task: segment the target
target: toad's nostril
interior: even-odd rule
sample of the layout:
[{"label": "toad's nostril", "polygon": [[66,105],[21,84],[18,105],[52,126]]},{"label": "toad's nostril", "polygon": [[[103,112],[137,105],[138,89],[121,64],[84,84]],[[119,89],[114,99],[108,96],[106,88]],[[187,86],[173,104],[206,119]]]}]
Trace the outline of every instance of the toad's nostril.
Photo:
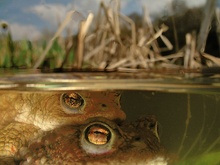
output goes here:
[{"label": "toad's nostril", "polygon": [[142,138],[138,136],[133,139],[136,141],[140,141],[141,139]]}]

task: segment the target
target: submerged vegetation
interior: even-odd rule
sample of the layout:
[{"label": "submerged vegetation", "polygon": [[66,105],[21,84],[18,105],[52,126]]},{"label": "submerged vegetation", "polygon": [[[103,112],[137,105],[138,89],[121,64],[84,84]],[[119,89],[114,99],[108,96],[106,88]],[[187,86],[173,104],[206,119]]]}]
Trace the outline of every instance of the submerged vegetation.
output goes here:
[{"label": "submerged vegetation", "polygon": [[[215,42],[211,39],[213,43],[208,43],[205,48],[198,46],[207,42],[207,34],[203,33],[205,39],[201,40],[202,22],[200,14],[205,15],[202,8],[186,9],[181,12],[172,14],[165,20],[157,19],[153,23],[144,8],[142,16],[133,14],[134,15],[127,16],[120,13],[120,4],[114,0],[111,4],[107,5],[103,2],[100,3],[98,14],[95,17],[91,12],[86,19],[81,22],[78,34],[74,36],[62,37],[61,34],[76,11],[70,11],[67,15],[54,35],[49,40],[43,39],[40,41],[13,41],[12,38],[9,25],[5,22],[1,22],[1,27],[5,33],[0,36],[0,68],[41,68],[52,69],[56,68],[77,69],[121,70],[126,71],[141,69],[170,68],[176,68],[195,69],[205,67],[220,66],[220,58],[216,57],[216,53],[208,54],[214,52],[219,52],[218,40],[216,38]],[[209,15],[209,18],[206,27],[211,27],[211,21],[218,18],[218,13],[214,18],[214,13]],[[212,28],[209,34],[217,36],[217,30]],[[212,51],[208,51],[210,45],[217,45],[215,48],[211,47]],[[190,14],[193,20],[187,23]],[[213,4],[210,5],[209,11],[213,10]],[[179,1],[173,1],[176,3]]]}]

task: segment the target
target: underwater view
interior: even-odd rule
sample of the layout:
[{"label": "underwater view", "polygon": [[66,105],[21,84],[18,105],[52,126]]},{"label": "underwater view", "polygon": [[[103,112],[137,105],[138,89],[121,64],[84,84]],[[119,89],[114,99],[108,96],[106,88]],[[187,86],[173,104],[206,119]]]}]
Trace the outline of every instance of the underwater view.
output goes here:
[{"label": "underwater view", "polygon": [[0,164],[7,165],[48,165],[52,164],[79,165],[118,165],[122,164],[137,165],[220,165],[220,114],[219,110],[220,102],[220,0],[214,0],[162,0],[158,1],[128,0],[105,0],[87,1],[67,0],[59,1],[55,0],[11,1],[2,0],[0,4]]},{"label": "underwater view", "polygon": [[[191,164],[219,164],[220,141],[219,120],[220,89],[217,74],[209,76],[196,73],[190,76],[186,74],[174,75],[153,73],[149,74],[137,73],[134,77],[129,73],[105,73],[79,73],[33,74],[21,72],[17,74],[13,73],[1,79],[0,103],[1,107],[1,123],[0,139],[2,144],[0,148],[1,163],[6,164],[125,164]],[[137,81],[136,76],[142,76]]]}]

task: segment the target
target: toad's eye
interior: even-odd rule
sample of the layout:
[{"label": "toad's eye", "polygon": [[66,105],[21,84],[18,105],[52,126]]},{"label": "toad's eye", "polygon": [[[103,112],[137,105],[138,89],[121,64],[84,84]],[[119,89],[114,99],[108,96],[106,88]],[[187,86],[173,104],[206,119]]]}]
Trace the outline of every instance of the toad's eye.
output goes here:
[{"label": "toad's eye", "polygon": [[83,99],[79,94],[75,93],[65,93],[61,95],[61,100],[60,98],[61,105],[64,111],[65,112],[69,114],[71,114],[82,113],[82,109],[84,105],[85,104]]},{"label": "toad's eye", "polygon": [[108,125],[102,122],[95,122],[91,123],[87,126],[85,128],[83,132],[82,131],[81,141],[81,145],[84,150],[88,153],[91,154],[96,154],[94,155],[108,153],[114,151],[115,147],[114,146],[117,138],[115,137],[117,136],[115,131]]},{"label": "toad's eye", "polygon": [[111,132],[107,129],[109,128],[104,127],[101,125],[93,125],[88,128],[87,129],[85,133],[86,133],[86,137],[87,141],[93,144],[98,145],[102,145],[107,144],[111,137]]}]

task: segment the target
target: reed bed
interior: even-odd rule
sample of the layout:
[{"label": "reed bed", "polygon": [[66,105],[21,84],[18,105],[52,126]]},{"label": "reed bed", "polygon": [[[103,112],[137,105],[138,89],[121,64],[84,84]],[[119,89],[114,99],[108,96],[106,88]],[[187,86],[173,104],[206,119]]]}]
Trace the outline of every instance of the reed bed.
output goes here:
[{"label": "reed bed", "polygon": [[[42,68],[49,61],[49,69],[58,68],[89,69],[128,71],[141,69],[174,68],[194,69],[206,67],[220,66],[220,59],[197,49],[197,34],[193,33],[187,33],[185,37],[186,45],[176,53],[164,56],[163,52],[174,48],[173,44],[168,40],[163,33],[170,29],[166,25],[154,26],[150,19],[150,18],[145,9],[143,9],[142,23],[141,26],[137,26],[133,20],[127,16],[120,13],[120,4],[117,0],[112,3],[107,5],[103,2],[100,3],[98,13],[95,17],[93,13],[91,13],[80,23],[79,32],[75,38],[70,36],[65,41],[60,41],[61,37],[61,34],[71,20],[76,11],[71,11],[68,13],[55,34],[49,41],[44,48],[40,47],[33,48],[33,44],[24,43],[26,48],[14,48],[16,47],[11,40],[11,36],[9,34],[6,38],[7,42],[1,39],[2,45],[0,48],[1,54],[0,63],[1,67],[7,67],[22,66],[26,68]],[[158,41],[160,39],[163,43],[164,47],[159,46]],[[53,54],[53,65],[51,65],[51,54]],[[16,50],[20,52],[16,54]]]}]

